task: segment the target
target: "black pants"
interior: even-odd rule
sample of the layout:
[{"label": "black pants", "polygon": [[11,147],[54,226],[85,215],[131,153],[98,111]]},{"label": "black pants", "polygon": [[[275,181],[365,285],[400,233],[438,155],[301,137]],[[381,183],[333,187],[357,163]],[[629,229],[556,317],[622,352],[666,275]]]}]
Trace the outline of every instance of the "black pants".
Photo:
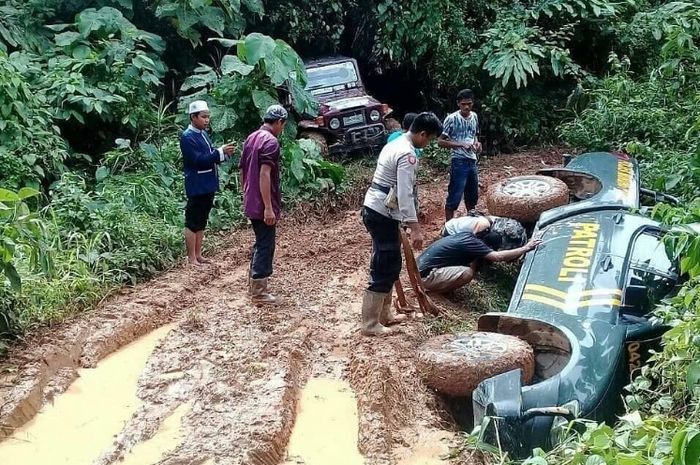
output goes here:
[{"label": "black pants", "polygon": [[263,220],[251,219],[252,226],[255,234],[256,240],[253,247],[253,251],[251,263],[251,277],[254,279],[260,279],[269,277],[273,271],[272,267],[275,249],[276,225],[268,226]]},{"label": "black pants", "polygon": [[372,237],[372,255],[370,267],[370,277],[368,290],[380,293],[386,293],[390,292],[395,282],[399,277],[402,265],[400,246],[400,238],[399,221],[388,218],[367,207],[363,207],[362,214],[363,223]]}]

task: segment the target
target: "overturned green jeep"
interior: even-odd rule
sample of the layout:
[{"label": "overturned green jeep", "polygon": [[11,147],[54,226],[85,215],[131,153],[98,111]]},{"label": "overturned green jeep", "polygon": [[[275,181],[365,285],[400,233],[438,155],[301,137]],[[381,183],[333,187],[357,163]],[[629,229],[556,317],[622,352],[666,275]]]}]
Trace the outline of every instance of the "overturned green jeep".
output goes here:
[{"label": "overturned green jeep", "polygon": [[535,361],[534,380],[523,386],[520,370],[514,370],[483,380],[472,394],[474,425],[479,426],[486,441],[500,446],[516,457],[526,457],[534,447],[551,448],[572,419],[579,417],[610,422],[620,411],[623,388],[648,357],[650,348],[657,348],[665,328],[649,319],[650,312],[659,301],[673,293],[680,279],[677,264],[668,257],[662,239],[665,232],[662,225],[639,213],[642,197],[652,197],[656,200],[665,196],[640,188],[639,164],[626,154],[600,153],[581,154],[563,168],[543,170],[539,174],[560,179],[568,186],[571,202],[540,213],[534,232],[544,242],[525,257],[507,312],[485,314],[478,321],[478,331],[493,332],[520,337],[532,347]]}]

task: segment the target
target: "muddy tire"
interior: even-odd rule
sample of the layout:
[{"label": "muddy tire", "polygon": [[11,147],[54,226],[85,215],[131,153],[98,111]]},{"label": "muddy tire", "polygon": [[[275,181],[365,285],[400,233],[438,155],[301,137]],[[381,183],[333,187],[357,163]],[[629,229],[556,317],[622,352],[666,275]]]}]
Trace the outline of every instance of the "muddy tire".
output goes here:
[{"label": "muddy tire", "polygon": [[328,155],[328,143],[324,135],[317,132],[305,131],[307,132],[302,132],[299,136],[300,139],[306,139],[314,141],[318,146],[322,156],[325,157]]},{"label": "muddy tire", "polygon": [[385,118],[384,123],[386,129],[390,132],[396,130],[401,130],[402,126],[400,122],[396,119],[391,117],[387,118]]},{"label": "muddy tire", "polygon": [[417,365],[418,373],[427,385],[442,393],[454,396],[469,396],[480,382],[493,376],[518,368],[522,369],[522,384],[530,383],[534,375],[534,352],[530,345],[517,337],[495,333],[481,332],[464,332],[465,333],[439,335],[430,339],[418,348]]},{"label": "muddy tire", "polygon": [[569,191],[567,185],[559,179],[553,177],[537,175],[529,175],[508,178],[492,186],[489,190],[487,196],[487,207],[490,215],[512,218],[524,223],[535,223],[542,212],[555,207],[567,204],[569,200]]}]

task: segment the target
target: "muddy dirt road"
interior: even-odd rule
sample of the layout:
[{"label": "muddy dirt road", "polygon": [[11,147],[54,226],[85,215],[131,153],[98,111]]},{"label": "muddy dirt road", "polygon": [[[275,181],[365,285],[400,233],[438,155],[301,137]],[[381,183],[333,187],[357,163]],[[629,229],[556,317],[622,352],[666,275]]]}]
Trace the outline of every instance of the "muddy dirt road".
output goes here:
[{"label": "muddy dirt road", "polygon": [[[358,332],[362,289],[366,281],[371,242],[355,210],[324,219],[286,220],[279,226],[275,271],[270,287],[285,299],[280,307],[253,307],[245,297],[251,231],[232,232],[225,248],[213,257],[214,263],[200,270],[180,268],[107,300],[95,311],[35,335],[14,349],[0,370],[0,454],[0,463],[16,465],[201,464],[440,464],[455,429],[438,396],[426,389],[416,376],[413,359],[416,346],[428,336],[424,321],[404,324],[402,334],[384,339],[363,338]],[[498,179],[558,164],[560,157],[553,151],[497,157],[481,165],[483,186]],[[421,202],[430,238],[436,235],[441,223],[446,178],[440,176],[420,186]],[[461,312],[479,311],[445,301]]]}]

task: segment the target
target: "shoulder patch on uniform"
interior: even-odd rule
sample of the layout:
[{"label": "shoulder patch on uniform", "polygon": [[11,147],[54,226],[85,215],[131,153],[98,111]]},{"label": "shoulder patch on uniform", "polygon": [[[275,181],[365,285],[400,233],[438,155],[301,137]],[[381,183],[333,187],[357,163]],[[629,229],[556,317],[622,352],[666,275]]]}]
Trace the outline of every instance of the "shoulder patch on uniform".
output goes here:
[{"label": "shoulder patch on uniform", "polygon": [[413,165],[416,164],[417,160],[416,156],[412,155],[409,155],[408,158],[408,162]]}]

